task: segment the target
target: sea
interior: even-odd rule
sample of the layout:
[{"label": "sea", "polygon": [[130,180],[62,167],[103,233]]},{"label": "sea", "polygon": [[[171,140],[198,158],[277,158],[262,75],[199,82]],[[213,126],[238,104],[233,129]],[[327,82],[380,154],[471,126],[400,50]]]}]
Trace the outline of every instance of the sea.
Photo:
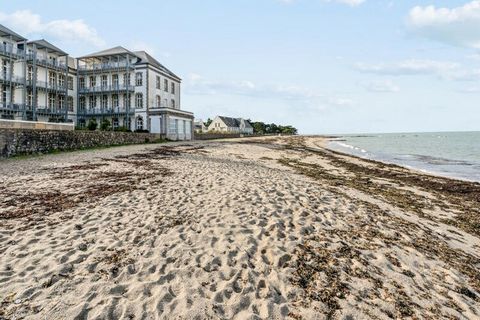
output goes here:
[{"label": "sea", "polygon": [[369,159],[395,164],[427,173],[453,178],[470,181],[480,182],[480,132],[433,132],[431,133],[397,133],[354,135],[344,135],[336,137],[328,143],[329,148],[338,151]]}]

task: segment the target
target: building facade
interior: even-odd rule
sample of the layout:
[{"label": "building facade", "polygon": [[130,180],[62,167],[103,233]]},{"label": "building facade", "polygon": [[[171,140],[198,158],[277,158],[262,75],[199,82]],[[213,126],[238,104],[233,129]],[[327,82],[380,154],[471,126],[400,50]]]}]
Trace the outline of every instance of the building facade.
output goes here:
[{"label": "building facade", "polygon": [[0,75],[0,117],[4,119],[52,122],[72,122],[81,127],[87,126],[89,122],[95,120],[98,124],[107,123],[112,129],[147,130],[152,133],[159,133],[172,140],[189,140],[193,138],[193,114],[180,109],[181,79],[144,51],[133,52],[121,47],[117,47],[91,54],[75,59],[46,40],[30,41],[0,24],[0,64],[2,68]]},{"label": "building facade", "polygon": [[216,116],[212,121],[208,127],[208,131],[212,131],[228,133],[237,133],[250,135],[253,134],[253,128],[250,123],[246,120],[242,118],[235,118],[220,116]]}]

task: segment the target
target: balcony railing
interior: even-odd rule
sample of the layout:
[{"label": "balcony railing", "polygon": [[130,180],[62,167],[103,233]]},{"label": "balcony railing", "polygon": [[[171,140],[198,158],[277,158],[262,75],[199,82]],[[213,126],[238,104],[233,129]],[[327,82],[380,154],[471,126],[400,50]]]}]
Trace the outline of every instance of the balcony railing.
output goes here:
[{"label": "balcony railing", "polygon": [[123,69],[130,65],[126,62],[112,62],[110,63],[91,64],[83,65],[79,65],[78,69],[80,70],[78,71],[89,71],[100,70],[119,69]]},{"label": "balcony railing", "polygon": [[111,108],[98,108],[80,109],[78,110],[78,114],[83,115],[96,115],[100,116],[102,115],[121,114],[126,114],[126,113],[130,114],[134,114],[135,110],[131,108],[128,109],[124,107],[117,107]]},{"label": "balcony railing", "polygon": [[[37,80],[36,82],[35,80],[35,85],[37,88],[41,88],[49,90],[60,91],[64,92],[65,91],[67,90],[67,86],[66,84],[60,85],[61,84],[48,83],[44,81],[41,81]],[[27,79],[27,86],[33,87],[32,86],[34,85],[34,81],[30,79]]]},{"label": "balcony railing", "polygon": [[109,85],[111,86],[107,86],[87,87],[79,88],[79,93],[83,94],[88,93],[100,93],[105,92],[126,91],[134,91],[135,87],[131,85]]},{"label": "balcony railing", "polygon": [[25,105],[24,104],[8,103],[0,103],[0,109],[4,110],[15,111],[23,111],[25,107]]},{"label": "balcony railing", "polygon": [[12,46],[11,44],[0,44],[0,54],[6,55],[10,56],[10,55],[14,56],[18,56],[23,57],[25,52],[22,50]]},{"label": "balcony railing", "polygon": [[0,103],[0,109],[10,111],[22,112],[25,111],[34,111],[34,109],[37,113],[46,114],[65,114],[67,113],[67,109],[65,107],[61,106],[48,107],[44,106],[37,106],[36,108],[32,105],[28,104],[8,103]]},{"label": "balcony railing", "polygon": [[2,73],[4,72],[0,73],[0,80],[6,81],[10,81],[16,83],[23,83],[24,81],[24,79],[25,78],[14,75],[11,76],[10,73]]},{"label": "balcony railing", "polygon": [[57,69],[66,70],[68,65],[64,62],[60,61],[53,61],[42,57],[38,57],[33,54],[27,54],[27,59],[31,61],[35,60],[35,63],[41,65]]},{"label": "balcony railing", "polygon": [[37,106],[36,111],[37,113],[44,114],[58,114],[63,115],[67,113],[68,112],[67,108],[63,107],[53,107]]}]

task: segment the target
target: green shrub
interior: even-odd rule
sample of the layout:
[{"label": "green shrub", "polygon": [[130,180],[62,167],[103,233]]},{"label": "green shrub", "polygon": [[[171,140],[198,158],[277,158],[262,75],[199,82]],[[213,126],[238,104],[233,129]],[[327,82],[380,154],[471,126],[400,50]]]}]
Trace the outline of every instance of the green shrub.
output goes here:
[{"label": "green shrub", "polygon": [[122,126],[119,126],[119,127],[114,130],[114,131],[123,132],[131,132],[131,130],[130,130],[126,127]]},{"label": "green shrub", "polygon": [[97,129],[98,125],[97,121],[95,120],[97,119],[90,119],[87,125],[88,130],[93,131],[95,131]]},{"label": "green shrub", "polygon": [[100,130],[105,131],[110,131],[111,129],[111,124],[109,120],[107,119],[103,119],[100,125]]}]

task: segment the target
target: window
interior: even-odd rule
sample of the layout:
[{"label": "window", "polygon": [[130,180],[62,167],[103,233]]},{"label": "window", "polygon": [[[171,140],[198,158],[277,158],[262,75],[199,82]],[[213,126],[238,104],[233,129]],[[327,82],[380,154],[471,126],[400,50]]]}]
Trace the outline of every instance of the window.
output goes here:
[{"label": "window", "polygon": [[112,107],[117,108],[118,108],[119,104],[118,96],[117,94],[113,94],[112,97]]},{"label": "window", "polygon": [[157,95],[156,98],[156,106],[157,108],[161,108],[161,99],[160,95]]},{"label": "window", "polygon": [[178,121],[179,120],[170,118],[169,121],[169,126],[168,130],[169,134],[177,134]]},{"label": "window", "polygon": [[156,89],[161,89],[161,80],[160,76],[156,76]]},{"label": "window", "polygon": [[123,76],[123,80],[125,86],[130,85],[130,74],[126,73]]},{"label": "window", "polygon": [[74,110],[74,105],[73,101],[74,101],[72,96],[68,96],[67,105],[68,103],[68,110],[69,112],[73,112]]},{"label": "window", "polygon": [[106,109],[108,105],[108,96],[106,95],[102,95],[101,103],[101,107],[102,109]]},{"label": "window", "polygon": [[113,87],[117,88],[119,84],[119,81],[118,74],[113,74],[112,77],[112,83]]},{"label": "window", "polygon": [[143,108],[143,94],[141,93],[136,93],[135,96],[135,107],[138,108]]},{"label": "window", "polygon": [[139,130],[143,130],[143,118],[141,117],[137,117],[136,122],[136,129]]},{"label": "window", "polygon": [[86,78],[82,77],[80,78],[79,79],[79,86],[81,89],[85,88],[85,79]]},{"label": "window", "polygon": [[90,87],[95,87],[96,85],[96,77],[94,76],[90,76]]},{"label": "window", "polygon": [[61,95],[60,97],[59,95],[59,107],[62,111],[64,109],[65,105],[65,96]]},{"label": "window", "polygon": [[56,82],[56,74],[53,72],[49,72],[49,86],[55,86]]},{"label": "window", "polygon": [[116,128],[117,130],[119,126],[119,122],[118,118],[113,118],[112,121],[112,126],[115,131]]},{"label": "window", "polygon": [[7,100],[7,96],[6,85],[2,85],[4,86],[1,86],[1,97],[0,101],[4,104],[6,104]]},{"label": "window", "polygon": [[89,99],[89,108],[91,109],[95,109],[97,100],[96,98],[98,97],[95,96],[90,96]]},{"label": "window", "polygon": [[81,111],[85,111],[86,105],[86,101],[85,97],[80,97],[79,100],[79,110]]},{"label": "window", "polygon": [[28,81],[32,81],[33,79],[33,66],[28,66],[28,70],[27,79]]},{"label": "window", "polygon": [[32,90],[28,90],[27,95],[27,105],[29,106],[33,106],[33,92]]},{"label": "window", "polygon": [[173,81],[171,84],[171,93],[174,94],[175,94],[175,84]]},{"label": "window", "polygon": [[73,90],[73,78],[72,76],[68,76],[68,81],[67,79],[68,83],[68,88],[69,90]]},{"label": "window", "polygon": [[59,75],[59,86],[60,88],[61,86],[62,90],[65,85],[65,76],[63,75]]},{"label": "window", "polygon": [[101,86],[104,88],[106,88],[108,85],[107,75],[102,75],[101,78]]},{"label": "window", "polygon": [[55,95],[53,93],[49,93],[48,96],[48,108],[52,110],[54,108],[55,102]]},{"label": "window", "polygon": [[142,86],[143,80],[143,74],[141,72],[137,72],[139,73],[136,73],[135,82],[136,86]]},{"label": "window", "polygon": [[175,101],[173,98],[171,101],[171,108],[175,108]]},{"label": "window", "polygon": [[168,92],[168,79],[164,79],[164,91],[167,92]]},{"label": "window", "polygon": [[130,96],[126,94],[124,94],[123,97],[123,106],[126,108],[131,106],[131,103]]}]

